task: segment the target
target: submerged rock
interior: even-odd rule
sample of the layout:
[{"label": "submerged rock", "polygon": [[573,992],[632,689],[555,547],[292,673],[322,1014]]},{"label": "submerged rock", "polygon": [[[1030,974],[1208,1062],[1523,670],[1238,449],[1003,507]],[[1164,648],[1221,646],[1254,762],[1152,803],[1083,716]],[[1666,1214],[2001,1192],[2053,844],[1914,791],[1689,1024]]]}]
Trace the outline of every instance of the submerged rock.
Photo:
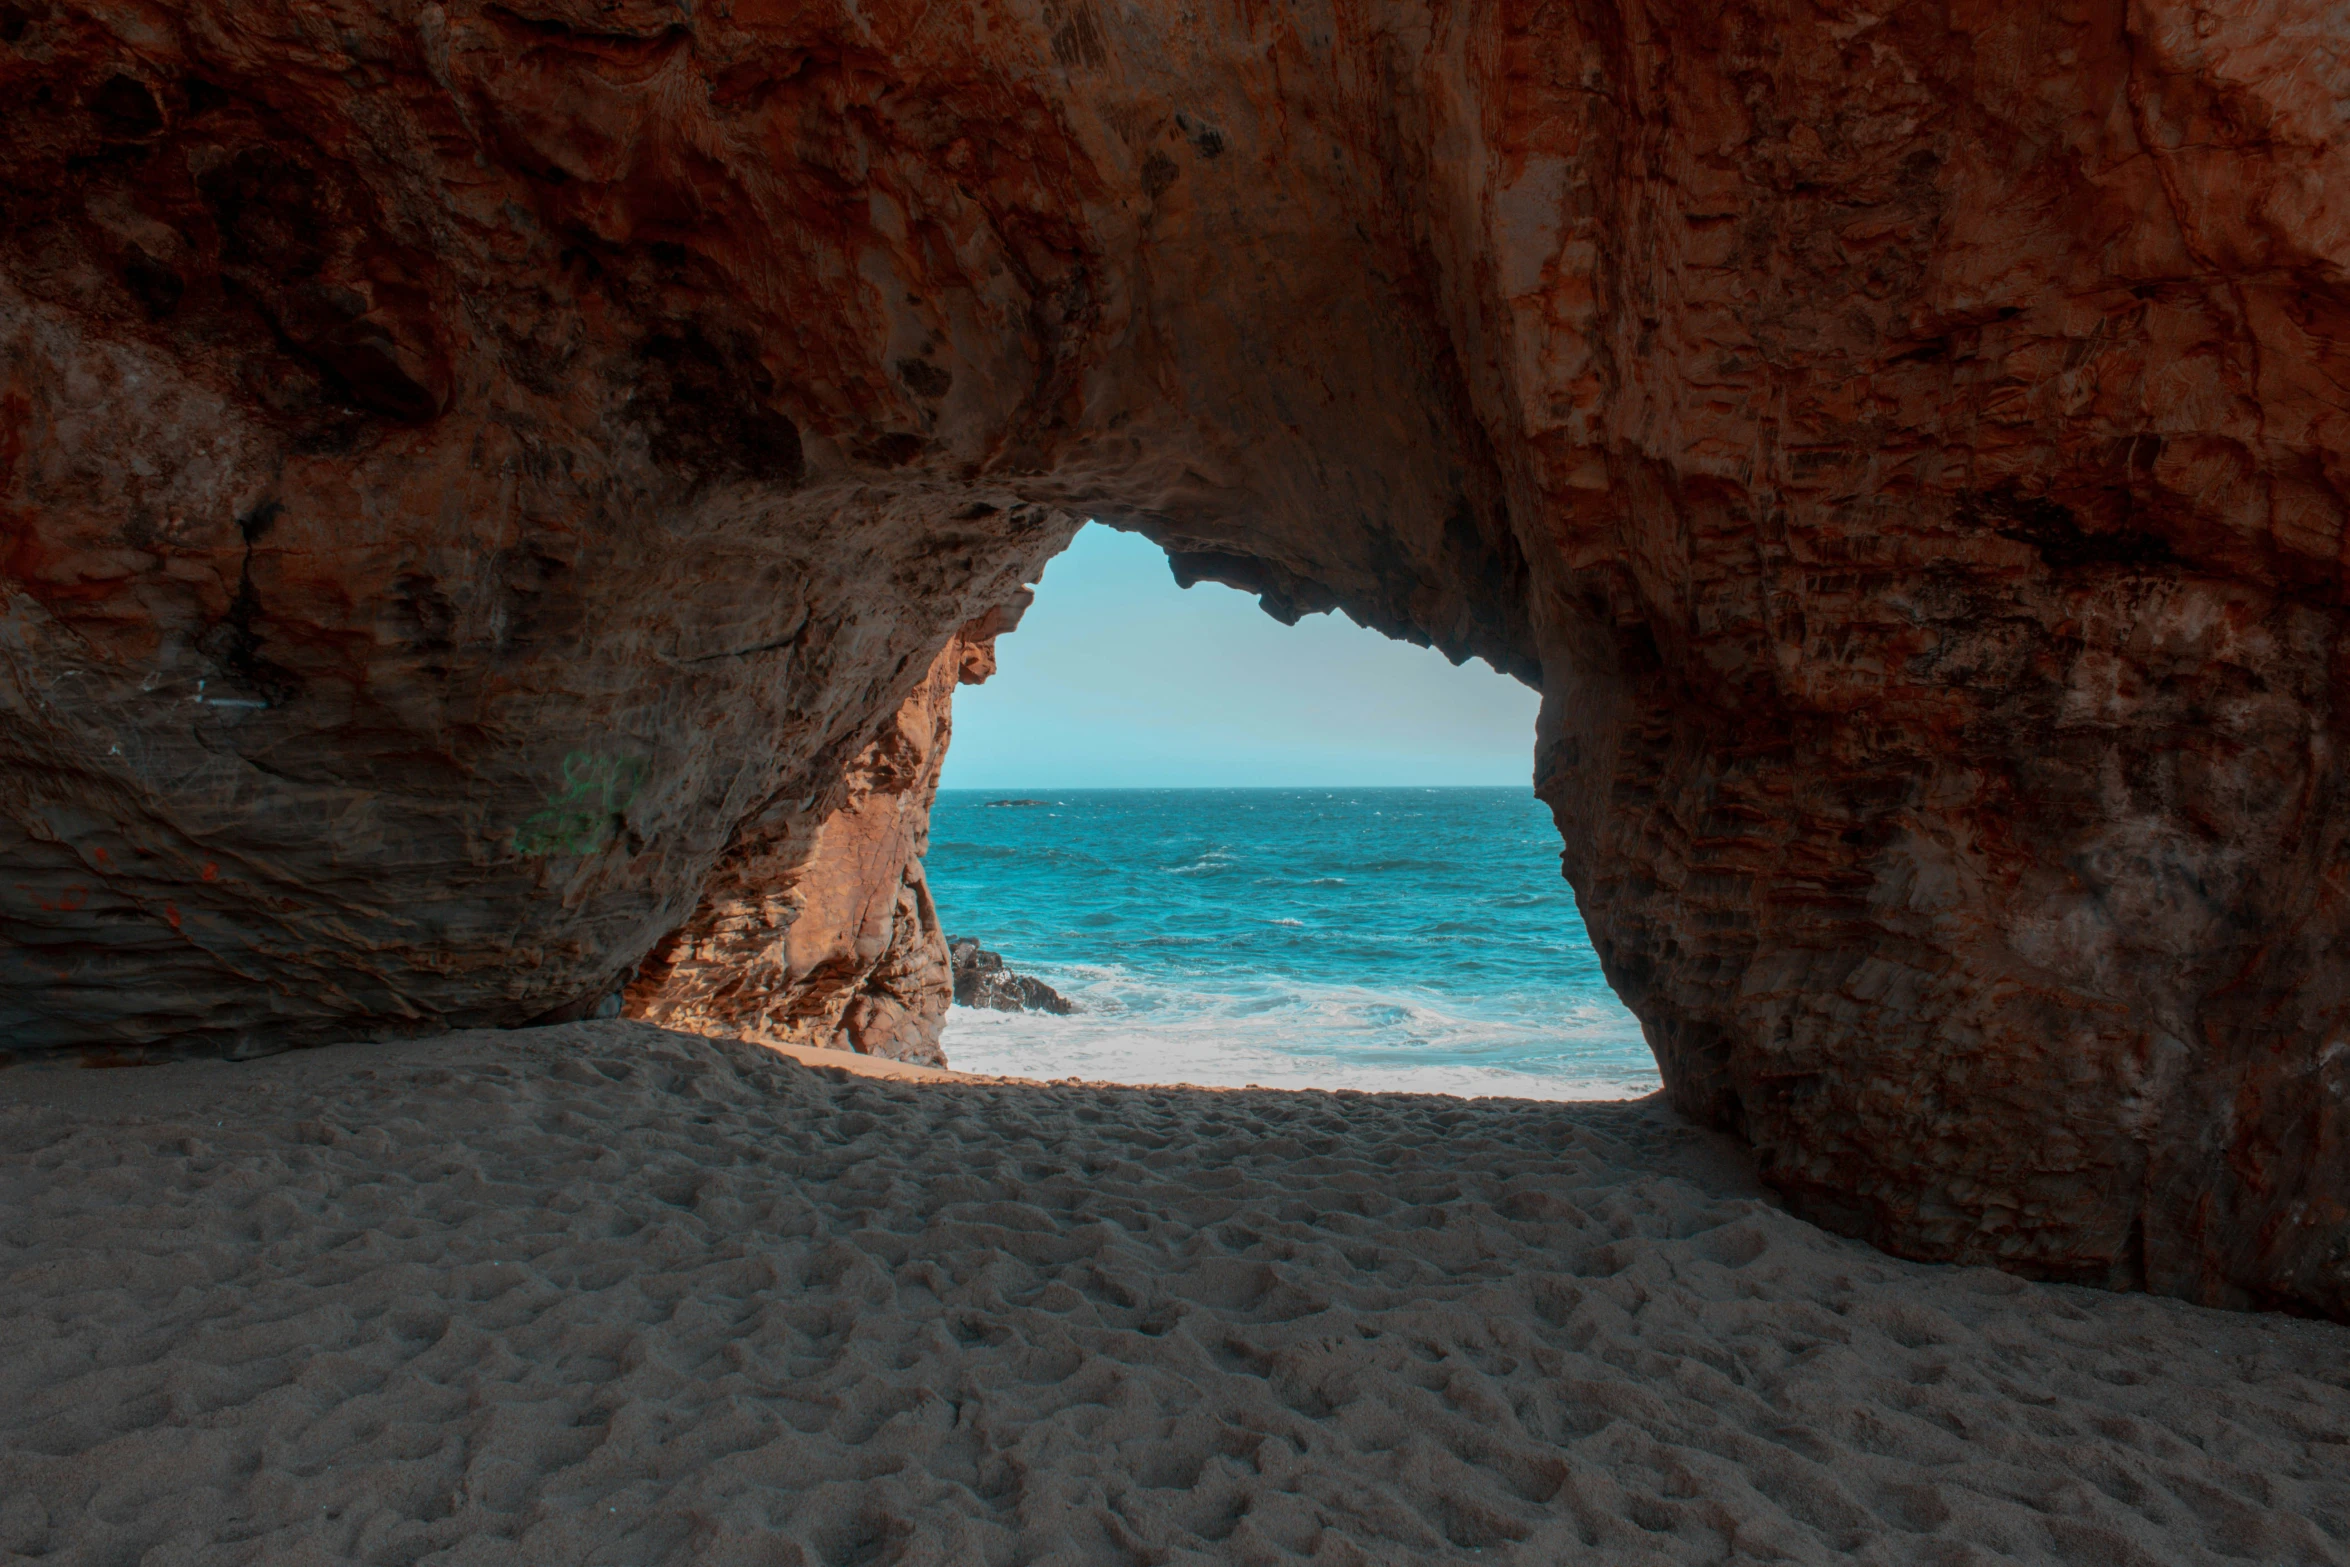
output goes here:
[{"label": "submerged rock", "polygon": [[1067,1016],[1078,1008],[1043,981],[1011,971],[999,954],[981,947],[976,941],[960,938],[948,939],[953,971],[953,1000],[957,1005],[1006,1011],[1032,1010]]}]

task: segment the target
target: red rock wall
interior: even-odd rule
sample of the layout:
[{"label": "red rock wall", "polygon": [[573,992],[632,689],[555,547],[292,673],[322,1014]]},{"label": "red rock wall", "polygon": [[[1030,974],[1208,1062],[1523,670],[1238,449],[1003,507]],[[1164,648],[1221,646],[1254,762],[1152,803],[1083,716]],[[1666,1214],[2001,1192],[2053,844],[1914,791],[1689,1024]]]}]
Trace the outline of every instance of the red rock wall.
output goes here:
[{"label": "red rock wall", "polygon": [[952,696],[957,685],[980,683],[995,671],[993,638],[1017,622],[1017,613],[989,616],[951,638],[924,679],[878,736],[850,763],[840,804],[818,820],[782,799],[745,823],[713,872],[693,917],[655,946],[626,992],[626,1014],[676,1029],[722,1036],[846,1049],[935,1065],[946,1064],[939,1039],[954,992],[947,942],[924,876],[931,810],[952,730]]},{"label": "red rock wall", "polygon": [[866,321],[817,322],[823,210],[865,208],[812,165],[767,166],[775,115],[822,114],[841,84],[819,68],[724,138],[712,100],[689,136],[635,119],[687,56],[654,12],[525,18],[523,10],[240,5],[178,11],[12,6],[1,35],[0,404],[0,775],[0,1024],[19,1045],[207,1043],[237,1051],[372,1032],[525,1021],[591,1007],[694,910],[741,823],[785,800],[813,826],[847,790],[849,769],[962,625],[1013,599],[1078,521],[981,476],[935,477],[903,464],[912,430],[809,432],[779,370],[864,407],[872,386],[821,366],[825,330],[861,352]]},{"label": "red rock wall", "polygon": [[1533,442],[1589,614],[1551,661],[1614,673],[1550,681],[1540,775],[1611,975],[1647,1020],[1678,1101],[1753,1138],[1771,1179],[1811,1214],[1910,1251],[2223,1301],[2349,1305],[2344,933],[2343,594],[2350,166],[2343,163],[2341,41],[2316,7],[2144,5],[1755,15],[1646,14],[1671,32],[1625,39],[1611,115],[1547,112],[1512,134],[1638,136],[1599,212],[1588,367],[1573,375],[1557,350],[1517,362],[1563,419]]},{"label": "red rock wall", "polygon": [[808,842],[955,628],[1008,601],[1087,513],[1148,532],[1186,576],[1247,584],[1279,615],[1331,608],[1541,684],[1538,771],[1596,940],[1687,1109],[1741,1129],[1805,1211],[1901,1250],[2226,1301],[2350,1311],[2342,639],[2350,193],[2340,28],[2316,0],[1942,5],[1400,3],[659,4],[18,1],[0,14],[0,867],[0,1018],[24,1044],[210,1038],[233,1046],[530,1017],[594,1002],[698,912],[742,844]]}]

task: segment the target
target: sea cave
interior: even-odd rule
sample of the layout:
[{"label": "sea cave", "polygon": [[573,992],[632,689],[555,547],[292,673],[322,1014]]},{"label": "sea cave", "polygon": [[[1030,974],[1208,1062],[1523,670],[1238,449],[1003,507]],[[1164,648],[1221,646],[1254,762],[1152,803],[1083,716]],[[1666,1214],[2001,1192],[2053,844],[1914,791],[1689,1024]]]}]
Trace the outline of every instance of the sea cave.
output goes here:
[{"label": "sea cave", "polygon": [[2350,145],[2325,65],[2264,7],[1834,13],[1821,8],[1087,5],[683,7],[646,0],[452,0],[412,7],[43,0],[0,26],[0,1029],[16,1053],[226,1054],[623,1014],[693,1033],[803,1035],[917,1060],[936,1051],[941,943],[920,882],[918,802],[958,683],[981,677],[1039,573],[1088,516],[1150,537],[1182,578],[1243,587],[1278,619],[1321,610],[1521,676],[1543,693],[1532,768],[1609,980],[1644,1025],[1674,1107],[1741,1140],[1795,1212],[1899,1254],[2235,1306],[2350,1314],[2344,527],[2350,472]]}]

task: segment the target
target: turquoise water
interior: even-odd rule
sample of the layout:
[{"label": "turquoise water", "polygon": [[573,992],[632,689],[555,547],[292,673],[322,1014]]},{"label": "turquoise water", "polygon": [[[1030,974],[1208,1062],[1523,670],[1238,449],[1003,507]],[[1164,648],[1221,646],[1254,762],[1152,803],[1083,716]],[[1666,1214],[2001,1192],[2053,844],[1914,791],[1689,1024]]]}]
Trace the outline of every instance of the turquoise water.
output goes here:
[{"label": "turquoise water", "polygon": [[934,814],[928,876],[946,930],[999,950],[1014,967],[1046,979],[1084,1009],[1070,1018],[954,1009],[944,1041],[957,1069],[1038,1077],[1509,1094],[1559,1098],[1618,1097],[1653,1092],[1658,1077],[1636,1022],[1605,985],[1558,864],[1558,840],[1547,811],[1525,788],[1381,788],[941,792]]}]

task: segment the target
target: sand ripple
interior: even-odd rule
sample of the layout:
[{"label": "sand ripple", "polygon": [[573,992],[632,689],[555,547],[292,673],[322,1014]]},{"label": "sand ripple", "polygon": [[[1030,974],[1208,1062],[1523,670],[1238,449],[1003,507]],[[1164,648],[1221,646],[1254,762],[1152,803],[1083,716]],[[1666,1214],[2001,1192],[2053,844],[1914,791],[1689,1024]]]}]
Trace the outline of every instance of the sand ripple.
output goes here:
[{"label": "sand ripple", "polygon": [[0,1073],[0,1551],[73,1563],[524,1563],[1823,1562],[2350,1562],[2350,1330],[1900,1263],[1791,1219],[1760,1200],[1722,1148],[1650,1106],[871,1081],[624,1023],[139,1071]]}]

